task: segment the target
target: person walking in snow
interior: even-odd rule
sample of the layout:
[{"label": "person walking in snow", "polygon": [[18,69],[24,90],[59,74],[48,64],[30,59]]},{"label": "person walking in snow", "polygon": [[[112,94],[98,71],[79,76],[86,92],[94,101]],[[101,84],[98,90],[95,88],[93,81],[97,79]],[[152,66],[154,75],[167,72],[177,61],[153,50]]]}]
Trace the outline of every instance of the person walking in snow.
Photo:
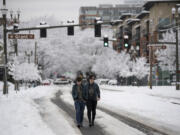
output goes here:
[{"label": "person walking in snow", "polygon": [[85,88],[82,84],[82,79],[81,77],[77,77],[75,85],[73,85],[72,90],[72,96],[74,100],[74,102],[76,113],[76,119],[78,128],[82,127],[83,125],[83,118],[85,106],[85,103],[87,99],[87,95],[85,89]]},{"label": "person walking in snow", "polygon": [[86,101],[87,109],[87,114],[89,122],[89,126],[92,127],[90,126],[94,126],[94,123],[96,112],[97,101],[101,100],[100,99],[100,92],[99,87],[94,81],[95,78],[94,75],[90,75],[88,84],[85,86],[87,93],[87,103]]}]

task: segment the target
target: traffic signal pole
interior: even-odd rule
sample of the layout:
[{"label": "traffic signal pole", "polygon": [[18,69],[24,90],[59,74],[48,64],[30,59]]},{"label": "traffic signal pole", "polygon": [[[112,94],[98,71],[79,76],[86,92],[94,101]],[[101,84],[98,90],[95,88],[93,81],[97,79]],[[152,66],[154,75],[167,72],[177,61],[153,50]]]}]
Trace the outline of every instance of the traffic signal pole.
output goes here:
[{"label": "traffic signal pole", "polygon": [[[3,90],[3,94],[8,94],[8,90],[7,79],[7,36],[6,38],[7,34],[7,29],[6,28],[7,22],[6,17],[6,13],[4,13],[3,16],[3,35],[4,49],[4,53],[5,57],[4,55],[5,59],[4,68],[4,80],[3,78],[4,83]],[[6,2],[7,1],[3,0],[3,9],[1,9],[2,11],[7,12],[6,6]]]},{"label": "traffic signal pole", "polygon": [[150,62],[149,60],[150,64],[150,70],[149,83],[150,89],[152,89],[152,74],[153,60],[153,48],[154,47],[150,46]]},{"label": "traffic signal pole", "polygon": [[178,53],[179,49],[178,51],[179,47],[178,49],[179,43],[178,42],[179,38],[178,40],[178,33],[179,35],[178,30],[179,32],[178,25],[178,19],[176,16],[176,28],[177,26],[176,31],[176,90],[180,90],[180,86],[179,82],[180,84],[179,79],[179,51]]},{"label": "traffic signal pole", "polygon": [[[37,30],[44,29],[49,29],[62,28],[74,26],[75,27],[83,26],[96,25],[96,23],[90,23],[86,24],[78,24],[64,25],[49,26],[41,26],[26,28],[20,28],[13,30],[15,29],[7,30],[6,31],[6,32],[21,31]],[[111,26],[111,22],[101,22],[103,23],[98,23],[102,25],[103,24],[110,24]]]}]

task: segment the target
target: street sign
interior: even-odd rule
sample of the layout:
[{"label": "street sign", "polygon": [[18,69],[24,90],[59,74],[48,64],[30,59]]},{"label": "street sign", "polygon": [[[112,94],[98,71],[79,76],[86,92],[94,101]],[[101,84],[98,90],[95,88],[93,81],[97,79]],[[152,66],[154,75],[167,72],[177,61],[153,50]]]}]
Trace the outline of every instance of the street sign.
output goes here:
[{"label": "street sign", "polygon": [[8,38],[11,39],[34,39],[34,34],[8,34]]},{"label": "street sign", "polygon": [[148,45],[148,47],[153,47],[155,49],[166,49],[166,46],[164,45]]}]

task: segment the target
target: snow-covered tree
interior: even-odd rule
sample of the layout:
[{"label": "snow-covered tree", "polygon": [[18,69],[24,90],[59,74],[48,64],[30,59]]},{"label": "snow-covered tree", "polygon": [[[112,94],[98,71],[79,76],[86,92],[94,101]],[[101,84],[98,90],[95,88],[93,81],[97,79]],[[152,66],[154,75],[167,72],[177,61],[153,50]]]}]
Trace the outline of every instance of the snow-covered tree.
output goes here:
[{"label": "snow-covered tree", "polygon": [[18,59],[15,56],[14,61],[14,62],[10,64],[9,65],[9,74],[12,75],[14,80],[20,81],[20,80],[25,82],[29,82],[39,80],[41,80],[41,78],[38,70],[36,65],[33,63],[19,63]]},{"label": "snow-covered tree", "polygon": [[[39,38],[39,30],[36,31],[24,32],[21,33],[30,33],[35,34],[35,40],[22,40],[18,40],[18,47],[19,53],[18,59],[21,64],[27,62],[27,57],[24,52],[29,52],[34,51],[35,47],[35,42],[36,40],[38,46],[37,51],[38,62],[42,67],[43,72],[42,72],[44,76],[48,77],[55,72],[61,74],[69,73],[70,76],[75,76],[78,70],[84,72],[93,71],[100,76],[103,77],[113,78],[119,76],[126,77],[133,76],[131,60],[129,54],[124,52],[118,53],[112,50],[111,42],[108,48],[103,48],[103,41],[98,38],[94,38],[94,29],[88,29],[82,30],[78,28],[75,28],[75,36],[67,36],[67,28],[62,28],[56,29],[47,30],[47,38]],[[38,25],[42,18],[37,18],[39,19],[34,19],[29,22],[23,23],[19,27],[32,27]],[[108,33],[108,37],[111,38],[113,33],[112,29],[106,28],[102,28],[102,36]],[[51,17],[46,17],[47,24],[52,25],[57,25],[56,20]],[[34,52],[31,58],[31,62],[34,62]]]},{"label": "snow-covered tree", "polygon": [[149,65],[148,67],[146,58],[142,57],[138,58],[137,57],[135,62],[134,60],[132,63],[132,75],[136,76],[137,79],[141,80],[142,79],[149,74]]},{"label": "snow-covered tree", "polygon": [[[176,57],[176,45],[168,45],[167,43],[166,48],[167,49],[161,50],[163,49],[156,51],[156,53],[157,59],[159,63],[159,65],[163,71],[167,70],[171,71],[175,71],[176,67],[176,61],[175,63]],[[163,33],[163,38],[162,42],[176,42],[176,36],[173,30],[169,30],[171,31],[167,31],[164,35]],[[180,42],[179,43],[179,53],[180,51]],[[178,39],[180,41],[180,36],[179,34]],[[180,55],[179,57],[179,63],[180,61]]]}]

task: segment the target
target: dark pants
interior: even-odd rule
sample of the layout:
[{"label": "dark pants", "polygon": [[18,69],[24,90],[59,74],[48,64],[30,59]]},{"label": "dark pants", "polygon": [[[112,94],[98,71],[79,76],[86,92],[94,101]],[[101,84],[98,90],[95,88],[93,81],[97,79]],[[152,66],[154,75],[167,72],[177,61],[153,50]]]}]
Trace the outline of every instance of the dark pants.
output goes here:
[{"label": "dark pants", "polygon": [[93,100],[88,100],[87,103],[87,112],[89,123],[94,123],[96,112],[97,101]]},{"label": "dark pants", "polygon": [[84,112],[85,104],[83,101],[75,101],[75,105],[76,115],[76,120],[78,125],[82,125]]}]

